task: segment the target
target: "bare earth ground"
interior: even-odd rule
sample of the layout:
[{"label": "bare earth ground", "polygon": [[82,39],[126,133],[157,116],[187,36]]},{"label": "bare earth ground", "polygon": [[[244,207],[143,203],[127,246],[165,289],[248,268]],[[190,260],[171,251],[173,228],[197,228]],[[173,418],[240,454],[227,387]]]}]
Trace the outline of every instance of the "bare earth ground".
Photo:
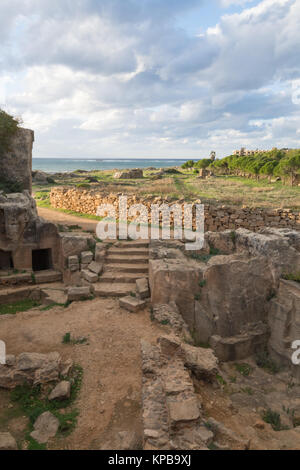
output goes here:
[{"label": "bare earth ground", "polygon": [[[79,395],[74,405],[79,411],[78,423],[70,437],[50,440],[48,444],[48,449],[84,449],[88,450],[105,449],[119,449],[118,433],[122,431],[134,431],[138,437],[135,448],[142,448],[142,385],[140,339],[144,339],[154,344],[160,335],[169,333],[169,327],[152,323],[148,308],[135,315],[119,308],[118,300],[99,298],[91,301],[72,303],[68,308],[56,307],[48,311],[42,311],[38,308],[23,313],[19,313],[13,318],[0,320],[1,339],[7,343],[8,354],[18,354],[24,352],[33,352],[46,353],[57,350],[64,359],[70,358],[83,368],[83,381]],[[260,369],[256,368],[250,378],[237,377],[237,383],[217,388],[207,383],[195,381],[196,388],[205,418],[212,417],[236,433],[238,437],[249,443],[250,449],[300,449],[300,427],[294,430],[274,432],[270,424],[262,423],[259,408],[266,393],[270,394],[269,398],[273,406],[273,394],[276,390],[276,400],[280,412],[290,393],[290,403],[300,402],[300,387],[294,387],[289,393],[285,377],[276,378]],[[27,419],[14,409],[9,399],[9,392],[0,391],[0,431],[11,431],[19,442],[23,442]],[[72,338],[86,337],[89,341],[85,344],[62,344],[62,338],[66,332],[71,332]],[[255,388],[255,395],[250,396],[241,389],[249,385]],[[233,365],[228,364],[224,369],[230,375],[235,373]],[[222,444],[230,448],[231,444],[224,438]],[[261,423],[263,427],[257,427],[257,422]],[[10,410],[12,415],[8,418]]]},{"label": "bare earth ground", "polygon": [[[36,352],[45,353],[57,350],[65,359],[71,357],[73,361],[83,367],[84,374],[82,387],[76,406],[80,411],[77,427],[73,433],[62,442],[52,442],[50,448],[81,449],[100,449],[107,446],[112,448],[116,434],[120,431],[141,430],[141,369],[140,338],[153,342],[162,330],[151,322],[148,310],[135,314],[131,314],[120,309],[116,299],[98,299],[88,302],[72,303],[67,309],[56,307],[47,312],[42,312],[37,309],[26,313],[20,313],[13,319],[1,320],[1,339],[6,342],[9,354],[18,354],[22,352]],[[72,337],[88,337],[88,345],[62,345],[62,337],[67,332],[71,332]]]},{"label": "bare earth ground", "polygon": [[96,227],[98,223],[97,221],[88,219],[89,218],[78,217],[71,215],[63,213],[46,208],[38,207],[38,215],[43,218],[53,223],[64,225],[64,224],[71,225],[77,225],[85,231],[91,231],[96,232]]}]

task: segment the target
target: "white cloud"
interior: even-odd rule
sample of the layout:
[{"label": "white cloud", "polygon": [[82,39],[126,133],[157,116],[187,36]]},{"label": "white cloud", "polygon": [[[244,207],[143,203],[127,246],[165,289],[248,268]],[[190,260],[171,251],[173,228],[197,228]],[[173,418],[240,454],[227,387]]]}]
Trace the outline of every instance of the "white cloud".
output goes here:
[{"label": "white cloud", "polygon": [[300,76],[299,52],[300,36],[300,2],[296,0],[263,0],[253,8],[246,6],[252,2],[222,1],[224,7],[230,4],[245,4],[243,12],[223,16],[217,25],[196,37],[192,37],[176,27],[173,18],[199,3],[195,0],[166,0],[162,3],[158,0],[72,0],[25,0],[21,3],[15,0],[2,0],[0,7],[0,61],[2,76],[6,76],[7,108],[23,117],[25,125],[36,130],[35,155],[67,155],[114,156],[163,156],[177,156],[206,154],[214,147],[220,153],[225,154],[244,144],[256,149],[261,143],[280,146],[286,132],[286,141],[283,146],[291,146],[299,135],[300,107],[292,101],[292,85]]}]

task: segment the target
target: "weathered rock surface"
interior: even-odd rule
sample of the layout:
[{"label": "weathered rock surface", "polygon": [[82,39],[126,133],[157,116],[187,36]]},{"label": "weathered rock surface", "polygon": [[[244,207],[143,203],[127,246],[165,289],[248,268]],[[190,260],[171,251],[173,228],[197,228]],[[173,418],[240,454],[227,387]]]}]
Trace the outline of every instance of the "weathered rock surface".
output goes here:
[{"label": "weathered rock surface", "polygon": [[[142,352],[143,392],[144,449],[165,449],[187,450],[206,449],[212,438],[212,434],[204,433],[201,424],[201,401],[195,393],[193,384],[190,374],[184,364],[188,363],[183,344],[174,337],[165,336],[159,339],[157,347],[144,341],[141,342]],[[211,371],[211,365],[208,365],[208,377]],[[202,378],[206,377],[205,373]]]},{"label": "weathered rock surface", "polygon": [[147,278],[143,278],[141,279],[137,279],[136,284],[136,290],[137,294],[140,299],[145,299],[150,297],[150,293],[148,280]]},{"label": "weathered rock surface", "polygon": [[129,311],[135,313],[142,309],[146,307],[146,302],[136,297],[128,296],[127,296],[120,299],[119,302],[120,307],[124,308]]},{"label": "weathered rock surface", "polygon": [[32,189],[32,151],[34,139],[34,131],[27,129],[19,128],[16,135],[13,138],[10,144],[10,151],[1,151],[0,166],[0,171],[1,179],[14,185],[17,183],[20,188],[19,191],[28,190],[30,193]]},{"label": "weathered rock surface", "polygon": [[83,278],[84,279],[90,283],[96,283],[98,280],[98,275],[91,271],[87,269],[82,269],[81,272],[81,274]]},{"label": "weathered rock surface", "polygon": [[59,427],[59,421],[52,413],[48,412],[44,412],[44,413],[40,415],[34,424],[34,430],[30,434],[31,437],[41,444],[47,443],[50,438],[55,437]]},{"label": "weathered rock surface", "polygon": [[11,451],[18,450],[18,448],[17,443],[15,439],[10,433],[6,432],[0,432],[0,451],[7,450],[7,451]]},{"label": "weathered rock surface", "polygon": [[115,173],[114,176],[115,179],[132,179],[143,178],[143,170],[141,169],[130,169],[132,170],[124,171],[120,171]]},{"label": "weathered rock surface", "polygon": [[49,383],[58,380],[62,369],[65,365],[62,361],[60,355],[56,352],[47,354],[29,353],[23,353],[13,360],[7,361],[6,365],[0,365],[0,388],[12,389],[19,385],[26,383],[33,385]]},{"label": "weathered rock surface", "polygon": [[300,367],[292,364],[291,358],[295,350],[292,349],[292,343],[300,339],[300,284],[292,281],[281,280],[277,296],[272,299],[270,303],[270,308],[268,318],[269,325],[271,333],[269,344],[269,350],[271,355],[278,364],[291,368],[294,376],[300,379]]},{"label": "weathered rock surface", "polygon": [[69,381],[63,381],[59,383],[55,386],[55,387],[50,394],[48,398],[50,401],[55,400],[65,400],[69,398],[70,396],[71,389],[71,385]]},{"label": "weathered rock surface", "polygon": [[89,298],[91,294],[90,287],[84,287],[70,287],[68,290],[68,301],[77,301],[84,300]]}]

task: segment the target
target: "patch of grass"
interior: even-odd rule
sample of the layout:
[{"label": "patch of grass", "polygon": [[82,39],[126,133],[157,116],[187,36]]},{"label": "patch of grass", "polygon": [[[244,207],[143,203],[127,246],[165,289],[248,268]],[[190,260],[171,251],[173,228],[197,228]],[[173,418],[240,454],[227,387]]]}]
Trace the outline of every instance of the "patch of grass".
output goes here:
[{"label": "patch of grass", "polygon": [[13,314],[15,314],[19,312],[24,312],[41,305],[40,302],[33,300],[28,299],[20,301],[9,304],[6,304],[0,305],[0,315]]},{"label": "patch of grass", "polygon": [[170,323],[171,322],[167,319],[163,320],[160,322],[160,324],[166,326],[164,325],[169,325]]},{"label": "patch of grass", "polygon": [[65,305],[66,304],[57,303],[53,302],[55,303],[51,303],[51,304],[41,308],[40,310],[43,311],[48,311],[55,307],[60,306],[60,307],[64,307]]},{"label": "patch of grass", "polygon": [[218,382],[221,386],[223,386],[227,385],[227,383],[223,378],[221,375],[217,374],[216,373],[216,378]]},{"label": "patch of grass", "polygon": [[70,331],[63,336],[62,343],[65,344],[71,344],[75,345],[80,344],[86,344],[88,340],[86,337],[76,338],[72,338]]},{"label": "patch of grass", "polygon": [[199,282],[199,287],[204,288],[206,286],[207,282],[206,280],[203,280]]},{"label": "patch of grass", "polygon": [[272,426],[273,430],[278,431],[280,431],[282,428],[281,423],[281,419],[280,414],[270,409],[269,409],[264,412],[263,417],[262,417],[264,421]]},{"label": "patch of grass", "polygon": [[298,273],[283,274],[282,277],[285,280],[292,281],[300,283],[300,272],[296,272]]},{"label": "patch of grass", "polygon": [[196,301],[200,301],[201,299],[201,294],[199,293],[200,294],[195,294],[194,298]]},{"label": "patch of grass", "polygon": [[245,363],[238,363],[234,364],[235,368],[239,373],[245,377],[247,377],[252,373],[253,369],[249,364]]},{"label": "patch of grass", "polygon": [[17,404],[24,415],[25,414],[29,419],[29,423],[26,435],[26,439],[28,442],[28,449],[33,450],[46,450],[46,445],[39,445],[35,440],[31,438],[30,433],[32,432],[34,423],[41,414],[48,411],[58,418],[60,425],[59,424],[58,436],[68,436],[74,429],[77,422],[78,410],[72,409],[66,413],[60,413],[59,410],[71,407],[77,397],[81,387],[83,374],[83,369],[78,365],[74,365],[69,378],[63,378],[71,381],[71,393],[69,399],[62,401],[49,401],[43,392],[40,386],[31,387],[30,385],[26,384],[16,387],[11,393],[11,401]]},{"label": "patch of grass", "polygon": [[273,375],[278,373],[280,371],[280,367],[272,360],[267,350],[265,350],[256,354],[255,360],[258,367],[262,368]]}]

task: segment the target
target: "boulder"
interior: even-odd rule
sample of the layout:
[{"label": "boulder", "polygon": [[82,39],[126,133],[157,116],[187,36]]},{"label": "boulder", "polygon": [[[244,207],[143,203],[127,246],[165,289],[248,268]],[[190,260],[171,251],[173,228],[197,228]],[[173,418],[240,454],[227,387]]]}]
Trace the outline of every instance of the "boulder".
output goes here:
[{"label": "boulder", "polygon": [[55,386],[55,387],[50,394],[48,398],[50,401],[55,400],[65,400],[69,398],[70,397],[71,389],[71,385],[69,381],[63,381],[59,383]]},{"label": "boulder", "polygon": [[185,358],[184,361],[187,368],[191,370],[198,379],[205,380],[212,382],[215,380],[216,375],[218,372],[218,360],[214,353],[212,349],[208,349],[199,347],[196,347],[183,343],[182,342],[181,347],[184,353]]},{"label": "boulder", "polygon": [[143,170],[141,169],[130,169],[132,170],[124,171],[120,171],[115,173],[114,176],[115,179],[136,179],[143,178]]},{"label": "boulder", "polygon": [[59,420],[51,413],[47,411],[40,415],[34,424],[34,431],[30,433],[30,436],[39,443],[42,444],[47,443],[49,439],[55,436],[58,430],[59,426]]}]

